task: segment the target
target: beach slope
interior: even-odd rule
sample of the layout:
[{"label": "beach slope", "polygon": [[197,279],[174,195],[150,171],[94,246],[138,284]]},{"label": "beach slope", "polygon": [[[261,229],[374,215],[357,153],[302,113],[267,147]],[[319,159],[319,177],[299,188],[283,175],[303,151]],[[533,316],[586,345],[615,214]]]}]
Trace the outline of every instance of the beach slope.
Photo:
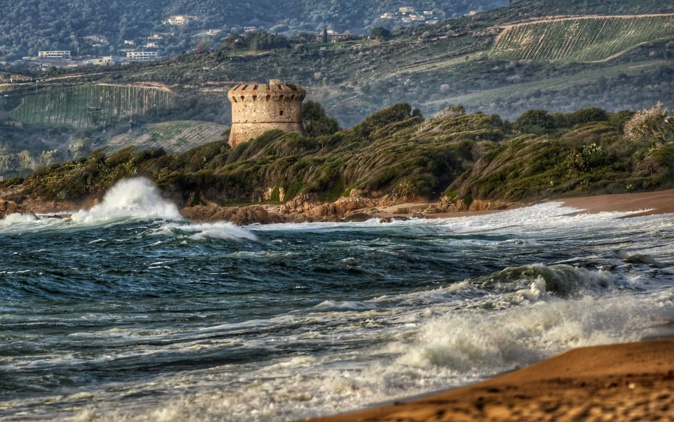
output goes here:
[{"label": "beach slope", "polygon": [[322,422],[393,421],[464,421],[487,420],[499,421],[630,420],[672,420],[674,413],[674,338],[641,342],[579,348],[542,362],[483,382],[420,399],[347,414],[315,419]]}]

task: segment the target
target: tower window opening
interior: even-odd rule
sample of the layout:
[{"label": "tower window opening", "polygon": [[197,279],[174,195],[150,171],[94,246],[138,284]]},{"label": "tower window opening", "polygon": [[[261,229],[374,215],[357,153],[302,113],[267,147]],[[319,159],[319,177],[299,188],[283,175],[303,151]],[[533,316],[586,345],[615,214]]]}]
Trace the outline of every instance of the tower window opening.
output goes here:
[{"label": "tower window opening", "polygon": [[252,97],[253,101],[256,101],[257,99],[257,95],[253,95]]},{"label": "tower window opening", "polygon": [[283,116],[284,114],[284,110],[280,110],[279,113],[280,116]]}]

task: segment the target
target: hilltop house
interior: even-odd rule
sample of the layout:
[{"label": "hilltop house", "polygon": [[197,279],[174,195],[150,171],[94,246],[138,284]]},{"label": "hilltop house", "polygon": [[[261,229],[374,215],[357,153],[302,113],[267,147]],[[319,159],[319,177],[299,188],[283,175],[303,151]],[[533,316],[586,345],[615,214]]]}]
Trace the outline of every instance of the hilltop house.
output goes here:
[{"label": "hilltop house", "polygon": [[71,51],[38,51],[38,58],[41,59],[46,60],[71,61]]},{"label": "hilltop house", "polygon": [[174,15],[162,22],[165,24],[176,26],[184,26],[189,24],[190,22],[198,20],[197,16],[187,15]]},{"label": "hilltop house", "polygon": [[133,61],[137,62],[142,61],[150,61],[157,60],[159,57],[158,52],[154,51],[130,51],[126,53],[126,56],[129,61]]},{"label": "hilltop house", "polygon": [[[340,34],[333,30],[329,29],[328,28],[327,33],[328,42],[332,43],[336,43],[336,42],[348,40],[351,36],[351,34],[346,33]],[[316,40],[318,41],[322,41],[323,37],[323,33],[319,33],[317,36]]]},{"label": "hilltop house", "polygon": [[10,83],[25,83],[32,82],[34,81],[33,77],[22,75],[15,74],[10,76]]}]

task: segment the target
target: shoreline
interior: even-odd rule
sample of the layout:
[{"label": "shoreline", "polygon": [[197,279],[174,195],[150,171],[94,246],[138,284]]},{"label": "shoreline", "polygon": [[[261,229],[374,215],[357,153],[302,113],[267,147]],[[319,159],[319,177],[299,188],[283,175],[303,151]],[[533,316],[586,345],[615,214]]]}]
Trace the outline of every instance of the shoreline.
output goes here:
[{"label": "shoreline", "polygon": [[[199,222],[229,221],[239,225],[275,223],[324,222],[355,222],[378,218],[383,222],[413,218],[454,218],[495,213],[530,206],[534,203],[505,203],[497,201],[478,201],[468,209],[459,207],[455,209],[439,202],[420,201],[378,206],[373,201],[360,198],[346,198],[333,203],[311,203],[298,200],[281,205],[259,204],[251,204],[236,206],[220,206],[214,203],[181,208],[180,213],[187,220]],[[566,206],[579,209],[569,215],[605,212],[633,212],[624,218],[662,214],[674,213],[674,189],[658,191],[548,199],[540,202],[558,202]],[[12,213],[39,214],[56,214],[73,213],[81,209],[88,209],[101,202],[92,199],[75,202],[64,202],[28,200],[18,204],[0,198],[0,219]]]},{"label": "shoreline", "polygon": [[[494,420],[503,421],[544,420],[664,420],[674,414],[674,320],[653,328],[655,334],[637,342],[577,348],[535,364],[473,384],[438,392],[433,392],[384,403],[342,414],[305,419],[312,422],[404,421],[409,422]],[[660,191],[553,199],[548,202],[559,202],[566,206],[580,209],[570,215],[606,212],[637,212],[623,218],[674,213],[674,189]],[[462,213],[452,213],[441,218],[466,215]]]},{"label": "shoreline", "polygon": [[674,413],[674,338],[576,348],[530,366],[470,385],[411,399],[406,399],[389,404],[348,413],[305,420],[313,422],[404,421],[411,422],[438,421],[511,420],[662,420]]}]

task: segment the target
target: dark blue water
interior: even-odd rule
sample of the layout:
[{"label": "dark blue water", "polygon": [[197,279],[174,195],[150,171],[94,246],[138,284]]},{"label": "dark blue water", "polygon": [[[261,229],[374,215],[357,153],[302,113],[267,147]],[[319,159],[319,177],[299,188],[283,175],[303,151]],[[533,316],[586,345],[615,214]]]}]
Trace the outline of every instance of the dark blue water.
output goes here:
[{"label": "dark blue water", "polygon": [[161,204],[162,210],[127,193],[132,188],[149,197],[152,186],[128,187],[95,210],[68,219],[12,217],[0,222],[0,418],[8,420],[289,420],[354,408],[393,397],[460,385],[503,370],[521,366],[574,346],[638,339],[670,312],[674,303],[674,225],[671,216],[619,219],[620,214],[569,216],[557,203],[481,217],[381,224],[379,222],[235,227],[227,223],[197,224],[176,219],[169,205]]}]

